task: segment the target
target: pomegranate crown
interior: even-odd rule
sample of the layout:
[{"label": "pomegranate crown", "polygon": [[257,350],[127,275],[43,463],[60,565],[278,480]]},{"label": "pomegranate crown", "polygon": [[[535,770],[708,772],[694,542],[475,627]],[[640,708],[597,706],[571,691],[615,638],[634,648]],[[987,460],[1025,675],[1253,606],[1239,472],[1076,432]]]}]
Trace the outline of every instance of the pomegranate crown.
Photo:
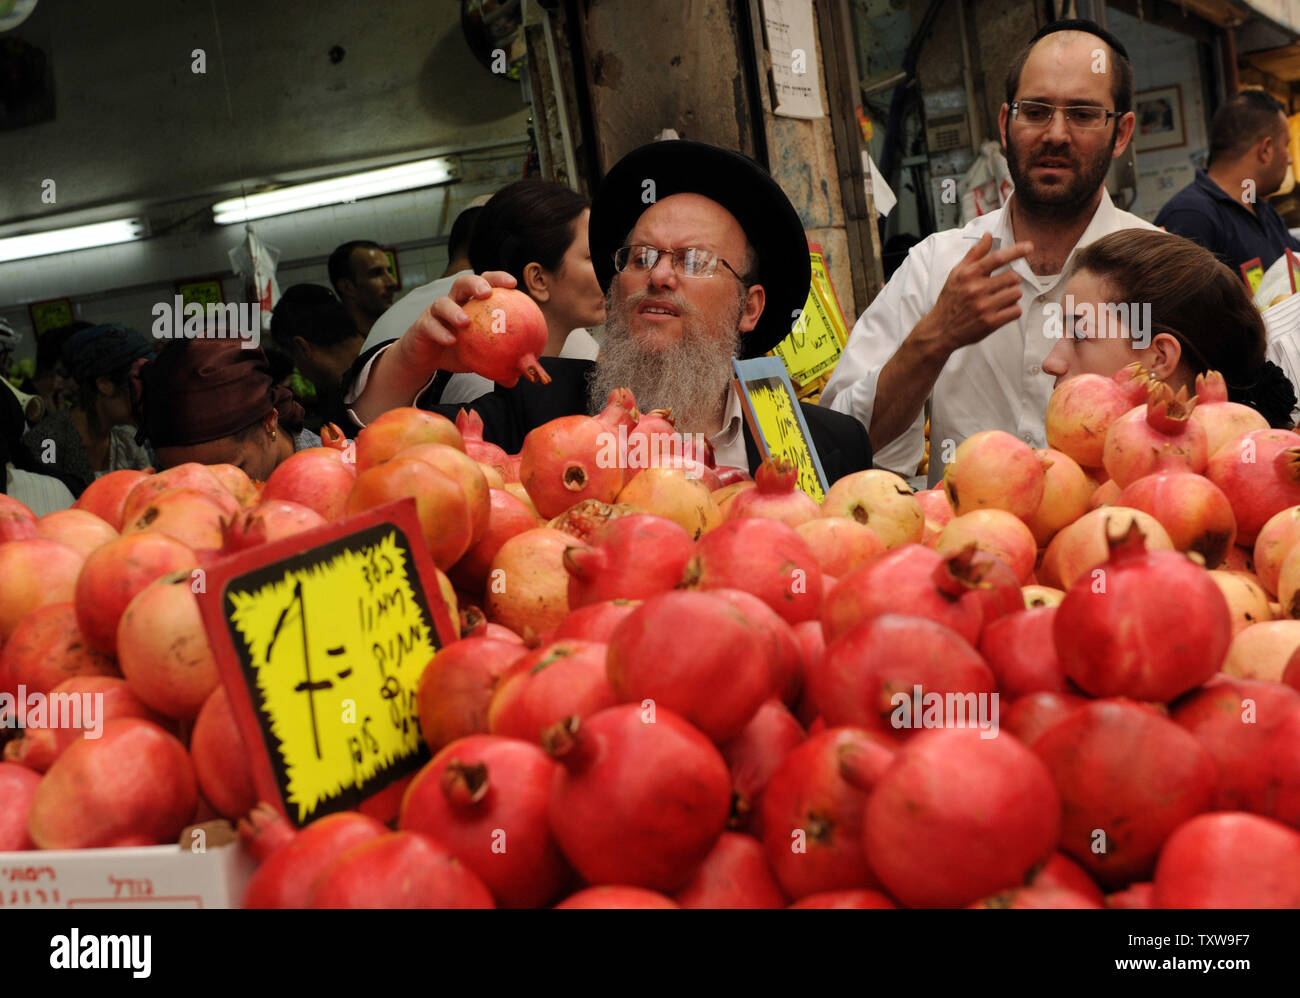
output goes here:
[{"label": "pomegranate crown", "polygon": [[456,417],[455,422],[456,427],[464,440],[482,441],[483,437],[483,431],[484,425],[481,416],[475,411],[461,408]]},{"label": "pomegranate crown", "polygon": [[1140,557],[1146,553],[1146,536],[1135,517],[1130,519],[1127,529],[1122,531],[1112,530],[1113,517],[1106,517],[1105,525],[1111,562],[1121,562]]},{"label": "pomegranate crown", "polygon": [[970,542],[961,549],[946,557],[936,565],[932,577],[938,591],[949,600],[955,601],[973,589],[990,587],[983,579],[990,565],[987,559],[976,559],[980,553],[976,542]]},{"label": "pomegranate crown", "polygon": [[1189,397],[1185,385],[1175,394],[1167,384],[1157,381],[1149,389],[1147,405],[1147,422],[1154,429],[1165,434],[1177,434],[1184,430],[1197,403],[1196,396]]},{"label": "pomegranate crown", "polygon": [[1133,361],[1125,366],[1113,376],[1113,380],[1123,395],[1129,399],[1133,405],[1141,404],[1143,397],[1147,395],[1148,391],[1154,380],[1139,361]]},{"label": "pomegranate crown", "polygon": [[1203,404],[1228,401],[1226,381],[1220,372],[1211,370],[1197,375],[1195,383],[1195,389],[1196,395]]},{"label": "pomegranate crown", "polygon": [[778,454],[763,461],[756,473],[755,480],[758,491],[768,494],[794,492],[797,483],[798,469],[794,464]]}]

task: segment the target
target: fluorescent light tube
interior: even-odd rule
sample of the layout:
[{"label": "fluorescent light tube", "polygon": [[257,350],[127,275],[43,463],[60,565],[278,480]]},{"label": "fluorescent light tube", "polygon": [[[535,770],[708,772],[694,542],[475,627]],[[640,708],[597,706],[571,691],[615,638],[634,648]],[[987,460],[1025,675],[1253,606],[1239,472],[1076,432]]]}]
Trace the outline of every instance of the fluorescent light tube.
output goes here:
[{"label": "fluorescent light tube", "polygon": [[45,231],[0,239],[0,262],[5,262],[126,242],[144,237],[143,222],[139,217]]},{"label": "fluorescent light tube", "polygon": [[212,206],[216,224],[232,224],[282,214],[446,183],[456,175],[451,161],[444,156],[322,181],[308,183],[224,200]]}]

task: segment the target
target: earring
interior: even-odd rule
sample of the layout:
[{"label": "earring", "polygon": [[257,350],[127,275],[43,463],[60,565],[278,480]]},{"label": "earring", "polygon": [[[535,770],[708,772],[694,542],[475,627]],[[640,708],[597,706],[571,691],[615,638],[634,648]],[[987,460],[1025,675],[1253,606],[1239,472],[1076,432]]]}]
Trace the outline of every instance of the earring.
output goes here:
[{"label": "earring", "polygon": [[279,432],[274,427],[271,431],[271,440],[274,441],[277,439],[277,433]]}]

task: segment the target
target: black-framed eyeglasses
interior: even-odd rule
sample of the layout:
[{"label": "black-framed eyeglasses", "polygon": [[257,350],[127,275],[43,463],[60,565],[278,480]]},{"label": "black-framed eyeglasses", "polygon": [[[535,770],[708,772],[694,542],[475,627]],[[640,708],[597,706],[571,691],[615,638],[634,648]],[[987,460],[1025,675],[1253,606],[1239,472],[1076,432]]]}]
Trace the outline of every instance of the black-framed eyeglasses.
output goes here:
[{"label": "black-framed eyeglasses", "polygon": [[1079,128],[1088,129],[1101,128],[1108,124],[1110,118],[1122,116],[1120,112],[1110,111],[1102,107],[1089,105],[1071,106],[1060,106],[1042,102],[1024,100],[1011,103],[1011,117],[1020,123],[1036,127],[1046,126],[1051,122],[1057,110],[1062,110],[1068,125]]},{"label": "black-framed eyeglasses", "polygon": [[652,246],[637,244],[619,248],[613,255],[615,267],[618,272],[650,272],[663,254],[671,254],[673,269],[681,276],[700,278],[711,278],[716,272],[718,264],[723,265],[744,284],[746,280],[725,260],[712,251],[696,247],[685,247],[669,250],[662,250]]}]

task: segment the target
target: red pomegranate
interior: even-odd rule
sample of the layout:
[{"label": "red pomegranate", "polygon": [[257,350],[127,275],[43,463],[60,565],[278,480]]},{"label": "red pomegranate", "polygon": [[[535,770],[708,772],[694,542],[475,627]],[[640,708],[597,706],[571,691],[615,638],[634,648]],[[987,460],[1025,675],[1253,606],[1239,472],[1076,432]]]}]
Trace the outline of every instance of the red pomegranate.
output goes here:
[{"label": "red pomegranate", "polygon": [[882,555],[886,549],[883,543],[872,530],[848,518],[826,516],[811,520],[797,526],[796,530],[808,545],[824,576],[840,577]]},{"label": "red pomegranate", "polygon": [[63,543],[39,537],[0,543],[0,580],[4,581],[0,594],[0,647],[9,640],[24,618],[39,608],[72,600],[86,559],[81,553]]},{"label": "red pomegranate", "polygon": [[426,836],[414,831],[398,831],[350,847],[325,868],[311,890],[307,907],[319,909],[338,909],[495,908],[493,898],[481,879],[451,853]]},{"label": "red pomegranate", "polygon": [[1085,897],[1099,905],[1105,905],[1105,895],[1087,873],[1076,863],[1060,852],[1054,852],[1030,877],[1027,885],[1032,887],[1047,888],[1060,888],[1072,891]]},{"label": "red pomegranate", "polygon": [[107,721],[98,739],[83,738],[68,748],[48,770],[32,801],[28,826],[33,841],[41,849],[62,849],[140,846],[173,842],[194,816],[198,802],[195,778],[188,754],[180,742],[157,725],[137,717]]},{"label": "red pomegranate", "polygon": [[874,531],[888,550],[907,543],[920,543],[924,532],[925,514],[916,492],[898,475],[882,469],[870,469],[846,475],[831,485],[822,503],[823,515],[850,518]]},{"label": "red pomegranate", "polygon": [[1285,685],[1246,679],[1222,677],[1181,699],[1171,710],[1171,719],[1192,734],[1214,760],[1218,775],[1213,806],[1216,810],[1239,810],[1268,814],[1272,796],[1270,784],[1278,758],[1266,750],[1277,728],[1300,704],[1300,694]]},{"label": "red pomegranate", "polygon": [[1228,441],[1214,453],[1205,470],[1206,476],[1224,492],[1232,506],[1237,522],[1237,544],[1249,546],[1254,544],[1261,529],[1273,515],[1289,507],[1300,504],[1300,434],[1283,430],[1252,430]]},{"label": "red pomegranate", "polygon": [[190,740],[190,752],[200,792],[216,812],[226,818],[238,819],[250,812],[258,801],[247,750],[236,724],[225,687],[217,686],[197,714]]},{"label": "red pomegranate", "polygon": [[472,590],[482,590],[487,581],[492,561],[506,541],[523,532],[541,526],[541,522],[532,510],[508,491],[493,488],[489,490],[489,512],[486,532],[451,569],[451,578],[461,587]]},{"label": "red pomegranate", "polygon": [[123,525],[122,536],[145,531],[164,534],[196,551],[219,550],[223,542],[223,531],[226,521],[240,513],[238,503],[232,511],[212,493],[188,488],[169,489],[156,496],[134,516],[128,516]]},{"label": "red pomegranate", "polygon": [[555,641],[571,639],[607,643],[620,622],[642,602],[638,600],[615,599],[583,606],[568,614],[550,636]]},{"label": "red pomegranate", "polygon": [[40,773],[23,765],[3,760],[0,764],[0,853],[26,850],[36,848],[28,832],[28,817],[33,798],[42,779]]},{"label": "red pomegranate", "polygon": [[820,668],[807,676],[808,697],[828,725],[854,725],[899,739],[909,738],[926,728],[951,725],[996,729],[996,680],[980,655],[954,631],[925,618],[890,614],[869,619],[828,645]]},{"label": "red pomegranate", "polygon": [[758,596],[791,625],[818,617],[823,593],[822,574],[808,546],[793,528],[773,520],[746,518],[726,522],[701,537],[696,544],[696,550],[682,575],[682,586],[694,589],[738,589]]},{"label": "red pomegranate", "polygon": [[[218,480],[235,499],[243,509],[256,505],[259,500],[261,484],[253,482],[244,470],[236,465],[225,463],[206,465]],[[327,423],[322,428],[322,436],[328,435],[330,428],[342,435],[335,425]]]},{"label": "red pomegranate", "polygon": [[877,891],[857,889],[851,890],[822,892],[805,896],[788,907],[792,909],[893,909],[898,907],[888,897]]},{"label": "red pomegranate", "polygon": [[1124,534],[1133,523],[1138,525],[1145,537],[1147,550],[1173,550],[1173,545],[1166,531],[1154,517],[1147,513],[1125,507],[1109,506],[1091,511],[1059,532],[1051,541],[1045,551],[1039,571],[1040,581],[1044,584],[1063,590],[1070,588],[1081,577],[1089,576],[1090,571],[1107,560],[1110,549],[1110,537]]},{"label": "red pomegranate", "polygon": [[47,693],[65,680],[79,676],[117,676],[119,672],[112,657],[90,647],[80,630],[74,605],[68,601],[40,607],[24,617],[0,652],[0,693],[17,694],[20,684],[29,692]]},{"label": "red pomegranate", "polygon": [[828,728],[791,750],[767,782],[761,805],[763,844],[773,871],[786,894],[795,900],[819,892],[879,887],[868,865],[862,846],[863,815],[868,794],[895,758],[895,746],[880,734],[855,728]]},{"label": "red pomegranate", "polygon": [[485,608],[489,619],[508,628],[526,639],[538,637],[555,629],[568,613],[568,574],[563,565],[564,551],[573,544],[573,538],[564,532],[547,527],[537,527],[513,536],[500,547],[489,568]]},{"label": "red pomegranate", "polygon": [[329,522],[342,518],[345,512],[347,500],[356,478],[355,464],[346,461],[341,452],[330,448],[323,447],[308,449],[295,453],[278,465],[268,478],[260,496],[261,503],[277,500],[293,502],[313,510]]},{"label": "red pomegranate", "polygon": [[1140,364],[1135,362],[1127,366],[1110,378],[1094,374],[1085,374],[1071,378],[1057,386],[1049,400],[1045,415],[1046,436],[1049,447],[1065,453],[1085,469],[1099,469],[1103,466],[1104,444],[1109,427],[1123,415],[1142,403],[1147,394],[1147,374]]},{"label": "red pomegranate", "polygon": [[1165,528],[1176,550],[1186,552],[1195,551],[1203,557],[1207,568],[1213,569],[1222,563],[1236,536],[1236,520],[1227,497],[1213,482],[1201,475],[1188,472],[1163,472],[1140,477],[1122,490],[1116,500],[1116,504],[1148,512]]},{"label": "red pomegranate", "polygon": [[498,680],[487,713],[488,730],[492,733],[537,744],[544,730],[570,716],[584,718],[620,702],[610,687],[606,674],[606,644],[580,640],[559,640],[544,645],[516,660]]},{"label": "red pomegranate", "polygon": [[88,557],[76,582],[75,602],[78,624],[91,646],[108,654],[116,654],[118,624],[127,606],[136,595],[154,580],[173,572],[193,570],[199,564],[194,552],[184,545],[162,534],[146,532],[124,536],[101,547]]},{"label": "red pomegranate", "polygon": [[1232,638],[1232,625],[1225,597],[1203,569],[1181,554],[1146,550],[1141,530],[1134,525],[1122,538],[1112,539],[1110,559],[1088,577],[1076,581],[1058,608],[1053,625],[1055,645],[1064,673],[1085,692],[1096,697],[1125,696],[1140,700],[1167,701],[1201,684],[1219,670]]},{"label": "red pomegranate", "polygon": [[608,708],[580,722],[573,720],[549,730],[542,744],[561,764],[552,787],[549,805],[550,824],[567,859],[588,882],[631,885],[672,892],[684,885],[724,830],[729,810],[731,783],[723,757],[705,736],[668,708],[631,704]]},{"label": "red pomegranate", "polygon": [[1213,759],[1187,731],[1150,710],[1125,700],[1098,700],[1082,706],[1042,733],[1032,744],[1033,751],[1045,762],[1065,806],[1060,848],[1083,866],[1101,886],[1111,890],[1150,876],[1162,844],[1177,826],[1212,806],[1217,772]]},{"label": "red pomegranate", "polygon": [[188,570],[167,575],[148,584],[127,605],[118,627],[116,644],[119,664],[134,693],[149,707],[171,718],[193,720],[221,681]]},{"label": "red pomegranate", "polygon": [[669,897],[659,892],[637,887],[602,885],[581,890],[555,906],[556,909],[676,909],[682,907]]},{"label": "red pomegranate", "polygon": [[995,677],[998,691],[1010,701],[1030,693],[1045,691],[1068,693],[1068,685],[1054,646],[1053,623],[1057,609],[1054,605],[1027,610],[992,621],[983,629],[978,650]]},{"label": "red pomegranate", "polygon": [[1274,595],[1278,593],[1279,578],[1282,566],[1289,554],[1300,541],[1300,505],[1289,507],[1273,515],[1259,531],[1253,549],[1253,569],[1260,582],[1269,593]]},{"label": "red pomegranate", "polygon": [[728,519],[759,517],[780,521],[794,528],[821,517],[821,508],[817,502],[798,488],[798,468],[793,464],[779,457],[762,461],[755,475],[756,488],[743,491],[735,497],[729,508]]},{"label": "red pomegranate", "polygon": [[1037,545],[1032,533],[1022,520],[1005,510],[987,508],[975,510],[953,518],[940,532],[934,543],[934,550],[943,555],[955,554],[972,545],[1006,564],[1022,584],[1028,584],[1031,580],[1037,555]]},{"label": "red pomegranate", "polygon": [[84,558],[101,546],[119,536],[117,531],[96,515],[85,510],[65,509],[48,513],[36,522],[37,536],[61,542],[79,552]]},{"label": "red pomegranate", "polygon": [[414,459],[423,461],[459,485],[464,495],[471,522],[470,546],[481,540],[487,528],[490,512],[490,498],[488,482],[480,466],[461,449],[444,444],[424,443],[414,445],[399,452],[392,460]]},{"label": "red pomegranate", "polygon": [[1012,434],[999,430],[976,432],[963,440],[944,469],[942,482],[946,494],[957,516],[982,508],[993,508],[1005,510],[1026,521],[1036,512],[1043,498],[1045,486],[1045,464],[1033,449]]},{"label": "red pomegranate", "polygon": [[617,437],[608,424],[597,418],[580,415],[572,415],[550,420],[526,434],[520,453],[520,478],[541,516],[548,519],[557,516],[584,498],[609,503],[613,503],[624,486],[624,470],[617,451]]},{"label": "red pomegranate", "polygon": [[26,505],[8,495],[0,494],[0,544],[16,540],[25,540],[38,536],[36,527],[37,517]]},{"label": "red pomegranate", "polygon": [[705,592],[669,592],[650,597],[618,626],[608,643],[607,674],[616,702],[651,702],[679,714],[718,744],[739,734],[759,707],[775,690],[773,667],[761,639],[756,636],[748,619],[725,601]]},{"label": "red pomegranate", "polygon": [[38,772],[45,772],[66,749],[86,735],[97,736],[106,721],[127,717],[141,718],[163,725],[168,723],[163,717],[148,709],[131,691],[126,680],[108,675],[84,675],[65,679],[50,690],[44,727],[34,727],[29,713],[26,726],[19,735],[4,746],[4,759],[22,764]]},{"label": "red pomegranate", "polygon": [[762,704],[739,735],[719,747],[731,773],[733,784],[731,825],[761,838],[761,803],[763,790],[772,775],[792,750],[805,741],[805,733],[801,725],[779,699],[771,698]]},{"label": "red pomegranate", "polygon": [[127,525],[133,523],[160,497],[169,491],[182,489],[193,490],[204,494],[220,507],[226,515],[232,515],[240,509],[238,501],[207,466],[193,462],[187,462],[137,480],[126,497],[122,507],[121,518],[115,529],[125,531]]},{"label": "red pomegranate", "polygon": [[682,908],[703,909],[783,909],[788,903],[769,865],[762,844],[751,836],[724,831],[686,886],[676,893],[675,899]]},{"label": "red pomegranate", "polygon": [[1227,383],[1219,372],[1209,371],[1196,375],[1195,392],[1198,403],[1192,414],[1193,419],[1200,423],[1206,434],[1208,454],[1212,456],[1221,446],[1246,432],[1269,429],[1268,420],[1256,410],[1245,405],[1228,401]]},{"label": "red pomegranate", "polygon": [[1208,459],[1206,436],[1201,424],[1190,417],[1197,401],[1194,395],[1190,400],[1184,387],[1176,394],[1162,381],[1152,385],[1145,405],[1137,406],[1114,421],[1107,431],[1103,459],[1108,476],[1122,489],[1143,476],[1160,472],[1179,471],[1198,473],[1205,470]]},{"label": "red pomegranate", "polygon": [[348,497],[345,511],[348,516],[403,498],[414,498],[422,534],[434,563],[444,572],[463,556],[471,545],[473,524],[469,502],[460,484],[425,461],[410,457],[391,459],[359,473]]},{"label": "red pomegranate", "polygon": [[872,870],[891,895],[910,907],[963,906],[1007,885],[1023,883],[1028,873],[1054,850],[1061,831],[1061,804],[1046,766],[1015,739],[985,738],[982,732],[949,729],[923,732],[905,747],[876,783],[865,808],[863,843]]},{"label": "red pomegranate", "polygon": [[253,909],[300,909],[306,907],[313,887],[323,871],[352,847],[379,838],[387,833],[385,826],[371,817],[354,812],[345,812],[327,815],[312,822],[296,833],[284,818],[265,804],[261,804],[239,824],[241,836],[261,862],[248,882],[242,900],[242,907]]},{"label": "red pomegranate", "polygon": [[225,525],[223,552],[227,554],[254,547],[300,533],[324,525],[327,521],[321,514],[302,504],[285,500],[269,500],[242,511]]},{"label": "red pomegranate", "polygon": [[1271,775],[1263,806],[1259,809],[1261,813],[1300,830],[1300,707],[1293,706],[1278,723],[1262,749],[1264,757],[1271,761]]},{"label": "red pomegranate", "polygon": [[500,447],[483,439],[484,424],[481,416],[475,411],[462,408],[457,415],[455,425],[462,438],[466,454],[477,462],[497,469],[504,479],[508,479],[510,456]]},{"label": "red pomegranate", "polygon": [[598,529],[588,543],[569,546],[563,554],[564,565],[569,574],[568,603],[572,609],[611,599],[643,599],[675,588],[696,546],[689,534],[673,521],[653,515],[635,514],[611,519]]},{"label": "red pomegranate", "polygon": [[1027,694],[1015,699],[1003,716],[1001,727],[1026,745],[1032,745],[1035,739],[1074,710],[1088,703],[1088,699],[1074,694],[1043,691]]},{"label": "red pomegranate", "polygon": [[406,447],[424,443],[442,443],[464,450],[464,443],[454,424],[443,416],[413,407],[399,407],[387,411],[377,417],[358,433],[355,442],[355,469],[358,474],[389,460]]},{"label": "red pomegranate", "polygon": [[909,544],[894,549],[843,577],[828,593],[823,602],[821,619],[827,641],[832,642],[863,622],[885,614],[898,613],[930,619],[955,631],[971,644],[977,641],[983,622],[983,605],[977,593],[985,569],[975,563],[973,548],[948,557],[919,545]]},{"label": "red pomegranate", "polygon": [[447,745],[417,774],[404,793],[398,825],[399,829],[420,832],[441,845],[480,878],[503,908],[530,908],[542,906],[556,896],[569,873],[555,841],[548,822],[548,799],[557,764],[539,747],[511,738],[474,734]]},{"label": "red pomegranate", "polygon": [[549,384],[551,379],[538,360],[547,343],[548,332],[545,318],[536,302],[521,290],[494,287],[486,298],[475,298],[461,306],[470,323],[457,331],[455,342],[448,350],[463,369],[477,373],[508,388],[514,387],[522,373],[529,381]]},{"label": "red pomegranate", "polygon": [[417,690],[422,735],[431,751],[436,752],[449,743],[470,734],[488,732],[488,709],[497,683],[513,662],[529,651],[523,644],[486,637],[468,637],[443,647],[432,658],[421,675]]},{"label": "red pomegranate", "polygon": [[[803,686],[804,668],[804,654],[793,628],[760,599],[752,594],[733,589],[709,590],[709,595],[724,600],[743,615],[765,648],[772,671],[773,690],[783,703],[792,704],[796,702]],[[803,623],[821,629],[814,620]]]},{"label": "red pomegranate", "polygon": [[1160,855],[1154,878],[1154,906],[1160,908],[1236,909],[1249,908],[1300,908],[1300,832],[1260,816],[1236,812],[1205,814],[1185,822],[1170,835]]},{"label": "red pomegranate", "polygon": [[1059,450],[1047,448],[1033,451],[1044,464],[1045,472],[1043,498],[1034,514],[1025,521],[1039,546],[1044,547],[1056,533],[1088,511],[1093,489],[1080,465],[1070,456]]}]

